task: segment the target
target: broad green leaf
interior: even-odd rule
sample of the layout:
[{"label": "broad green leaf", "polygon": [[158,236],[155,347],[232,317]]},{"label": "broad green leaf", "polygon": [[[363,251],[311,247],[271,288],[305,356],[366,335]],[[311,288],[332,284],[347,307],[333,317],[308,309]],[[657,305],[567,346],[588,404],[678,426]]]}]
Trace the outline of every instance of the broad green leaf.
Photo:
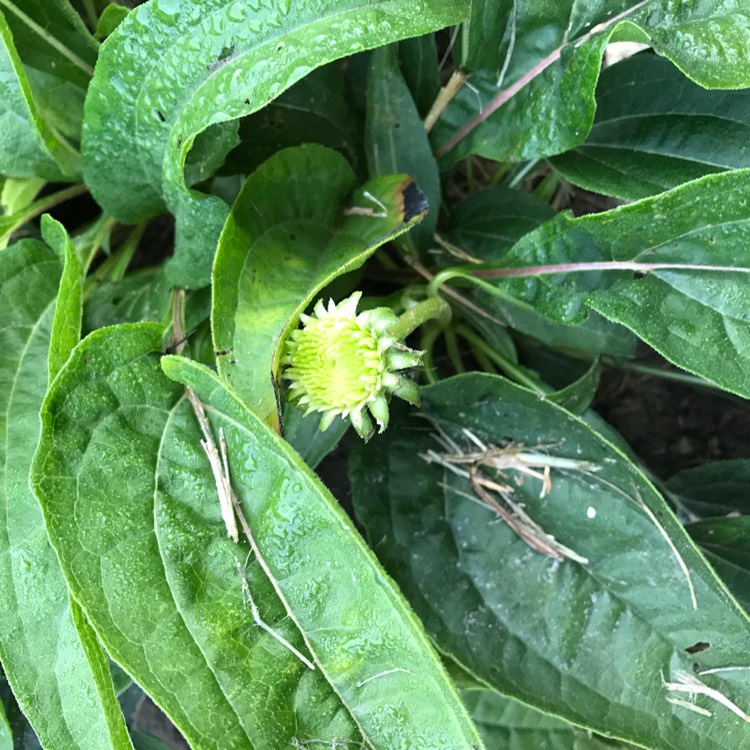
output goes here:
[{"label": "broad green leaf", "polygon": [[159,212],[165,204],[177,220],[176,255],[170,265],[170,279],[178,285],[195,286],[208,284],[214,251],[229,209],[219,198],[189,192],[183,178],[183,165],[196,136],[210,125],[239,118],[257,111],[314,68],[364,49],[432,31],[461,20],[467,10],[467,0],[378,0],[363,6],[354,0],[292,3],[287,0],[262,6],[249,0],[207,0],[197,3],[186,0],[153,0],[136,8],[109,37],[101,52],[87,98],[82,147],[86,181],[98,202],[119,221],[134,222]]},{"label": "broad green leaf", "polygon": [[212,328],[219,372],[266,422],[278,429],[279,421],[276,391],[280,364],[280,343],[321,289],[337,277],[360,266],[381,244],[405,231],[421,219],[426,207],[421,192],[405,174],[373,179],[352,194],[354,175],[344,158],[336,152],[319,146],[309,145],[279,152],[265,163],[249,178],[233,207],[221,237],[214,267]]},{"label": "broad green leaf", "polygon": [[[317,738],[329,743],[358,739],[352,715],[374,748],[471,748],[475,733],[412,614],[327,491],[287,445],[221,385],[209,369],[171,356],[162,360],[169,373],[192,384],[214,428],[226,435],[233,484],[273,582],[266,578],[256,558],[251,561],[247,545],[227,540],[218,505],[215,481],[200,444],[201,433],[183,387],[164,376],[160,366],[161,328],[151,324],[134,324],[96,331],[80,344],[54,383],[43,408],[44,431],[35,465],[35,481],[48,518],[49,529],[72,589],[110,652],[162,706],[191,743],[202,748],[285,747]],[[249,599],[255,600],[265,624],[304,653],[311,652],[319,668],[313,670],[268,632],[255,626]]]},{"label": "broad green leaf", "polygon": [[[448,107],[436,129],[434,141],[447,166],[471,153],[501,161],[533,159],[560,153],[581,144],[591,127],[595,108],[594,93],[606,44],[618,28],[633,27],[642,32],[641,36],[701,87],[735,89],[750,86],[750,69],[744,62],[750,50],[750,12],[744,0],[700,0],[676,3],[672,0],[621,0],[581,4],[573,0],[552,3],[542,0],[520,3],[504,0],[499,3],[481,2],[473,9],[464,56],[475,65],[470,81]],[[450,140],[465,125],[483,112],[487,113],[480,125],[453,147]],[[510,98],[492,113],[492,103],[500,94]]]},{"label": "broad green leaf", "polygon": [[12,33],[0,8],[0,174],[20,178],[42,178],[46,180],[62,180],[80,172],[79,155],[60,134],[53,131],[45,122],[37,105],[15,45]]},{"label": "broad green leaf", "polygon": [[[520,238],[554,216],[555,212],[549,205],[530,194],[504,187],[495,187],[473,193],[457,204],[451,214],[447,237],[462,252],[483,262],[492,262],[501,259]],[[444,252],[437,260],[441,266],[454,265],[463,259]]]},{"label": "broad green leaf", "polygon": [[29,472],[40,429],[38,414],[47,386],[47,359],[61,269],[57,258],[39,243],[25,240],[0,253],[0,402],[0,452],[3,468],[0,495],[3,522],[0,545],[0,657],[16,699],[46,747],[64,750],[121,750],[131,747],[102,652],[84,623],[77,621],[78,607],[69,602],[68,589],[54,551],[49,543],[41,510],[29,484]]},{"label": "broad green leaf", "polygon": [[625,745],[595,737],[589,732],[502,695],[493,690],[479,687],[461,689],[461,695],[489,750],[539,750],[545,748],[552,750],[625,750]]},{"label": "broad green leaf", "polygon": [[91,35],[79,15],[68,0],[0,0],[0,9],[5,15],[24,64],[32,68],[73,83],[85,89],[93,72],[97,57],[98,43]]},{"label": "broad green leaf", "polygon": [[85,332],[89,332],[105,326],[128,322],[158,322],[166,325],[171,316],[171,286],[166,279],[162,267],[155,267],[134,272],[117,281],[102,283],[88,298],[85,305],[83,323]]},{"label": "broad green leaf", "polygon": [[688,79],[668,61],[653,55],[637,55],[607,69],[602,74],[597,89],[597,108],[593,126],[585,142],[573,150],[552,159],[552,164],[566,179],[588,190],[628,200],[635,200],[659,193],[710,173],[750,166],[750,91],[707,91]]},{"label": "broad green leaf", "polygon": [[258,548],[287,611],[303,633],[310,652],[362,730],[364,736],[374,747],[393,748],[427,747],[444,748],[476,748],[480,741],[441,665],[424,636],[421,626],[393,583],[385,575],[339,505],[304,463],[235,396],[225,389],[212,371],[183,358],[165,357],[161,363],[167,374],[192,388],[205,403],[213,425],[225,432],[229,454],[238,453],[245,471],[240,470],[236,490]]},{"label": "broad green leaf", "polygon": [[115,2],[110,2],[103,10],[97,21],[95,35],[98,39],[102,40],[109,36],[129,14],[130,9]]},{"label": "broad green leaf", "polygon": [[[451,217],[447,238],[459,252],[458,256],[445,253],[437,258],[441,266],[465,264],[467,254],[476,261],[492,264],[503,260],[516,242],[554,216],[554,212],[548,205],[531,195],[504,187],[497,187],[471,194],[456,207]],[[596,315],[592,315],[577,326],[561,325],[546,318],[529,305],[509,295],[496,296],[470,286],[460,290],[462,294],[501,324],[529,335],[550,346],[596,354],[605,353],[615,356],[630,356],[634,350],[635,338],[622,327],[611,323]],[[496,324],[468,308],[463,312],[482,333]]]},{"label": "broad green leaf", "polygon": [[599,361],[595,360],[583,375],[565,387],[549,395],[547,399],[575,415],[580,416],[589,408],[598,388],[601,371]]},{"label": "broad green leaf", "polygon": [[428,211],[424,220],[401,241],[408,247],[424,249],[432,245],[432,238],[437,226],[441,194],[439,173],[423,123],[411,94],[398,65],[398,49],[396,44],[373,51],[370,58],[367,89],[367,103],[365,127],[365,147],[369,175],[373,177],[403,172],[413,178],[425,195]]},{"label": "broad green leaf", "polygon": [[438,53],[434,34],[428,34],[401,41],[398,45],[398,59],[402,74],[408,86],[420,116],[424,118],[428,113],[434,102],[440,88],[438,65]]},{"label": "broad green leaf", "polygon": [[[738,170],[717,175],[710,175],[663,194],[599,214],[575,218],[563,213],[522,238],[502,260],[502,267],[558,266],[558,272],[493,282],[501,292],[519,299],[550,319],[569,324],[582,323],[590,309],[634,332],[672,363],[740,396],[750,397],[750,287],[748,283],[750,226],[750,170]],[[635,267],[577,271],[575,264],[611,262],[635,263]],[[648,264],[683,264],[696,267],[683,270],[648,270]],[[727,271],[711,270],[702,266],[720,266]]]},{"label": "broad green leaf", "polygon": [[0,750],[13,750],[13,739],[10,726],[7,718],[5,712],[2,702],[0,702]]},{"label": "broad green leaf", "polygon": [[249,550],[225,537],[214,480],[202,449],[196,419],[181,387],[168,379],[159,367],[162,328],[153,324],[133,324],[95,331],[76,349],[50,391],[42,414],[45,425],[35,469],[35,482],[48,519],[49,529],[70,585],[110,655],[128,671],[168,715],[193,746],[217,750],[289,746],[294,739],[357,739],[356,730],[320,670],[310,671],[299,658],[255,624],[250,604],[251,596],[267,626],[302,650],[306,647],[257,562],[250,559]]},{"label": "broad green leaf", "polygon": [[0,672],[0,705],[2,706],[9,725],[13,741],[11,747],[15,750],[41,750],[41,746],[33,730],[19,708],[8,685],[6,677]]},{"label": "broad green leaf", "polygon": [[[503,379],[487,374],[461,375],[423,389],[424,414],[399,420],[363,450],[356,445],[351,472],[355,509],[386,568],[394,575],[439,648],[485,684],[538,708],[598,732],[656,750],[715,750],[742,746],[747,737],[747,724],[725,707],[702,695],[695,698],[697,708],[713,713],[711,719],[667,698],[688,699],[688,694],[667,691],[664,682],[677,682],[682,672],[691,673],[694,658],[684,650],[699,641],[712,643],[700,660],[704,668],[746,664],[750,637],[750,622],[713,573],[646,477],[609,443],[572,415]],[[545,545],[551,536],[571,551],[561,560],[535,550],[519,538],[476,493],[467,477],[469,466],[443,468],[441,455],[464,452],[476,461],[486,455],[483,445],[497,463],[505,456],[517,457],[500,475],[484,467],[478,476],[509,486],[505,494],[542,528],[530,534]],[[743,708],[750,705],[750,673],[710,674],[701,679]],[[536,476],[522,473],[521,451],[539,455]],[[545,497],[542,469],[550,466]]]},{"label": "broad green leaf", "polygon": [[748,547],[748,539],[750,539],[750,516],[738,516],[740,517],[711,518],[691,524],[686,527],[694,541],[700,546],[715,569],[746,611],[750,612],[750,551]]},{"label": "broad green leaf", "polygon": [[59,371],[80,339],[82,315],[82,269],[75,249],[63,225],[48,215],[43,215],[41,223],[41,229],[44,240],[58,255],[63,265],[51,335],[48,359],[49,379],[50,383]]},{"label": "broad green leaf", "polygon": [[222,173],[233,174],[243,172],[248,175],[282,148],[297,146],[307,143],[315,143],[340,151],[356,171],[361,171],[363,161],[361,152],[362,124],[347,95],[341,63],[331,63],[315,70],[258,112],[242,120],[240,127],[240,145],[228,155]]},{"label": "broad green leaf", "polygon": [[714,462],[690,469],[684,470],[672,476],[666,483],[666,487],[670,493],[677,496],[676,503],[679,509],[686,509],[688,513],[701,518],[739,513],[750,514],[750,461],[746,459],[734,459]]}]

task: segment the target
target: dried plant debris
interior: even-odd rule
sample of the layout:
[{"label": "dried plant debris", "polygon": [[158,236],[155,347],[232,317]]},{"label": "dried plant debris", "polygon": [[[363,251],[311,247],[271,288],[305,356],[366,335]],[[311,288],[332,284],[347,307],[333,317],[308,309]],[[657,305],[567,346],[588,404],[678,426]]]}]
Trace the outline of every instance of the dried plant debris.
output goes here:
[{"label": "dried plant debris", "polygon": [[667,681],[662,677],[664,688],[669,692],[685,693],[690,697],[690,701],[683,700],[668,696],[667,700],[672,703],[709,717],[713,715],[710,711],[692,703],[698,695],[704,696],[723,706],[746,722],[750,724],[750,715],[738,706],[726,696],[718,690],[710,687],[693,675],[683,670],[678,670],[674,676],[674,681]]},{"label": "dried plant debris", "polygon": [[[588,560],[560,542],[542,528],[526,511],[523,505],[514,499],[515,486],[521,486],[526,476],[541,481],[540,499],[546,497],[552,490],[552,469],[570,469],[594,473],[599,467],[591,462],[555,456],[544,452],[548,447],[540,445],[531,450],[522,445],[510,445],[502,447],[486,444],[469,429],[462,427],[462,433],[470,445],[468,450],[457,443],[437,423],[433,423],[435,430],[434,436],[443,451],[429,450],[419,456],[428,463],[435,463],[468,480],[474,493],[469,499],[477,500],[490,509],[508,525],[520,538],[536,551],[560,561],[569,559],[584,565],[588,564]],[[508,471],[516,472],[516,477],[509,476]]]}]

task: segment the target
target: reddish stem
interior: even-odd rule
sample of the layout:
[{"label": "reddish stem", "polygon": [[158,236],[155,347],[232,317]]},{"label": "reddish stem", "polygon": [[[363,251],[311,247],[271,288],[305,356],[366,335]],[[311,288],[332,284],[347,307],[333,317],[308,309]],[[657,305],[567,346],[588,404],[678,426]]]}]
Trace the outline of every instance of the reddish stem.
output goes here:
[{"label": "reddish stem", "polygon": [[[459,130],[437,150],[436,155],[438,159],[447,153],[483,122],[552,64],[560,58],[562,51],[567,44],[563,44],[544,58],[513,84],[499,93],[483,110]],[[606,21],[593,27],[574,44],[581,45],[595,34],[605,30],[609,27],[647,4],[651,0],[642,0],[641,2]]]},{"label": "reddish stem", "polygon": [[750,268],[713,265],[701,265],[681,263],[655,263],[651,264],[626,261],[601,261],[597,262],[556,264],[513,268],[487,269],[469,269],[470,274],[479,278],[525,277],[587,271],[605,271],[622,270],[643,273],[660,270],[681,270],[704,271],[733,272],[750,272]]}]

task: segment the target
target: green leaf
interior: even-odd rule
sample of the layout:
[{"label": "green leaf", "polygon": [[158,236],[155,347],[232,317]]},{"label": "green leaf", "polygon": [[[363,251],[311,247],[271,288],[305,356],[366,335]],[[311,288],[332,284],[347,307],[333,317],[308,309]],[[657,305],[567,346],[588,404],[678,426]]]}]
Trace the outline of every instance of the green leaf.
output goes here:
[{"label": "green leaf", "polygon": [[219,198],[189,192],[182,175],[186,157],[197,135],[210,125],[254,113],[316,67],[361,50],[437,29],[461,20],[467,9],[467,0],[379,0],[364,7],[354,0],[295,3],[285,1],[261,8],[249,0],[209,0],[198,4],[184,0],[162,0],[138,6],[111,35],[103,49],[87,96],[82,148],[86,181],[99,204],[121,221],[135,222],[159,212],[165,204],[177,219],[176,255],[170,265],[170,278],[176,285],[195,286],[208,284],[213,253],[229,209]]},{"label": "green leaf", "polygon": [[[457,205],[452,215],[447,238],[460,252],[458,258],[447,253],[437,256],[438,263],[442,266],[465,262],[467,254],[477,261],[488,264],[501,263],[515,243],[556,215],[550,207],[532,195],[504,187],[497,187],[473,193]],[[575,351],[597,354],[606,353],[615,356],[631,356],[636,340],[625,329],[593,314],[576,326],[562,325],[546,318],[531,306],[509,295],[489,295],[486,290],[470,287],[460,290],[462,294],[493,318],[494,322],[467,308],[464,313],[479,331],[485,333],[488,328],[502,324],[531,336],[548,345]]]},{"label": "green leaf", "polygon": [[171,315],[171,286],[167,280],[161,267],[155,267],[134,272],[117,281],[102,283],[91,295],[85,304],[83,326],[87,333],[102,327],[127,322],[158,322],[166,325]]},{"label": "green leaf", "polygon": [[110,2],[103,10],[96,23],[95,35],[98,39],[102,40],[112,34],[122,21],[126,18],[130,11],[130,9],[115,2]]},{"label": "green leaf", "polygon": [[627,200],[635,200],[656,194],[707,174],[750,166],[750,91],[708,91],[693,83],[668,61],[653,55],[644,54],[633,57],[604,70],[597,88],[597,108],[593,127],[585,142],[573,150],[552,159],[552,164],[566,179],[585,189]]},{"label": "green leaf", "polygon": [[38,412],[47,387],[47,359],[60,271],[59,261],[40,243],[25,240],[0,253],[0,402],[0,452],[4,469],[0,492],[3,522],[0,545],[0,658],[19,705],[46,747],[87,750],[120,750],[131,747],[102,652],[84,623],[77,621],[78,607],[69,601],[68,590],[58,560],[47,538],[42,512],[29,485],[29,470],[39,434]]},{"label": "green leaf", "polygon": [[97,58],[98,42],[93,38],[80,17],[68,0],[0,0],[0,7],[11,29],[24,64],[32,68],[49,74],[56,78],[71,82],[85,89],[89,82]]},{"label": "green leaf", "polygon": [[340,151],[356,171],[361,171],[362,156],[361,152],[362,124],[346,93],[343,68],[338,62],[316,69],[260,111],[242,120],[240,126],[241,144],[230,153],[221,171],[228,174],[251,173],[280,149],[312,142]]},{"label": "green leaf", "polygon": [[599,361],[595,360],[587,370],[578,379],[547,397],[547,399],[575,415],[580,416],[588,409],[596,394],[599,384],[601,369]]},{"label": "green leaf", "polygon": [[[446,110],[435,132],[434,142],[446,166],[472,153],[501,161],[533,159],[567,151],[581,143],[591,128],[595,107],[594,93],[605,48],[613,32],[628,26],[642,31],[644,38],[695,82],[704,87],[735,89],[750,86],[750,69],[743,63],[750,50],[750,13],[743,0],[725,0],[719,9],[714,0],[675,3],[671,0],[625,0],[615,3],[590,3],[583,7],[573,0],[552,3],[541,0],[520,4],[505,0],[498,4],[478,3],[468,28],[469,47],[463,54],[479,68]],[[458,131],[479,115],[483,121],[456,145],[452,140]],[[502,96],[505,103],[495,110],[493,101]],[[479,30],[476,20],[487,25]]]},{"label": "green leaf", "polygon": [[6,716],[3,705],[0,701],[0,750],[14,750],[13,745],[13,737],[12,737],[10,725]]},{"label": "green leaf", "polygon": [[439,92],[440,86],[438,66],[438,53],[434,34],[428,34],[401,41],[398,45],[398,58],[401,72],[408,86],[420,117],[424,119],[432,106]]},{"label": "green leaf", "polygon": [[48,127],[41,115],[22,64],[17,52],[12,33],[0,9],[0,174],[20,178],[42,178],[46,180],[61,180],[80,172],[80,157],[60,134]]},{"label": "green leaf", "polygon": [[165,377],[159,365],[162,328],[153,324],[134,324],[99,330],[83,341],[54,383],[43,409],[44,432],[36,461],[34,481],[48,517],[49,528],[71,587],[112,658],[122,665],[165,711],[192,745],[209,750],[278,747],[313,737],[356,739],[356,731],[318,669],[314,673],[272,636],[256,626],[249,603],[252,595],[266,624],[301,650],[305,645],[256,561],[250,561],[246,546],[235,546],[224,534],[213,477],[202,450],[195,418],[182,388]]},{"label": "green leaf", "polygon": [[[110,652],[164,708],[191,743],[202,748],[283,747],[317,737],[325,741],[356,739],[352,715],[374,748],[437,747],[470,748],[478,739],[415,619],[327,491],[288,446],[201,366],[172,356],[163,359],[165,370],[194,387],[214,428],[224,432],[234,486],[272,580],[266,579],[257,557],[250,563],[247,545],[227,540],[217,501],[215,481],[200,444],[201,435],[183,387],[166,378],[159,365],[161,329],[151,324],[134,324],[96,331],[79,345],[53,385],[43,408],[43,434],[35,466],[35,481],[48,519],[49,529],[72,589]],[[310,650],[320,668],[313,671],[271,634],[254,626],[248,597],[252,596],[266,625],[303,652]],[[185,689],[173,690],[176,679]]]},{"label": "green leaf", "polygon": [[0,194],[0,212],[4,215],[16,213],[24,209],[31,204],[45,185],[46,181],[41,178],[24,178],[18,179],[7,177],[2,184],[2,190]]},{"label": "green leaf", "polygon": [[[161,361],[165,372],[191,388],[205,401],[214,425],[225,431],[229,452],[238,451],[244,466],[267,466],[267,475],[262,479],[255,470],[239,474],[237,488],[242,508],[254,533],[260,557],[264,559],[277,591],[290,615],[304,633],[307,646],[371,744],[377,747],[475,747],[478,737],[415,617],[393,583],[387,579],[335,500],[299,458],[236,397],[224,388],[214,372],[182,358],[166,357]],[[258,482],[265,479],[262,504],[258,504]]]},{"label": "green leaf", "polygon": [[373,177],[398,173],[408,174],[414,179],[426,196],[428,211],[423,222],[401,241],[409,248],[416,246],[421,249],[431,246],[438,219],[441,193],[439,173],[425,129],[414,101],[398,66],[397,44],[375,50],[371,55],[368,75],[365,132],[365,145],[369,175]]},{"label": "green leaf", "polygon": [[[663,194],[599,214],[575,218],[563,213],[527,235],[502,259],[502,267],[558,266],[558,272],[506,280],[492,279],[502,293],[513,296],[553,320],[569,324],[581,323],[591,309],[634,332],[672,363],[740,396],[750,397],[750,325],[747,312],[750,308],[750,288],[748,284],[750,221],[747,210],[750,199],[750,170],[738,170],[705,177]],[[687,264],[686,270],[649,270],[649,264]],[[599,270],[577,271],[576,264],[605,262]],[[626,267],[607,269],[607,262],[624,262]],[[719,266],[728,270],[712,270],[703,266]]]},{"label": "green leaf", "polygon": [[0,704],[3,708],[10,728],[13,741],[11,747],[15,750],[41,750],[41,746],[33,730],[19,708],[8,685],[5,675],[0,670]]},{"label": "green leaf", "polygon": [[155,737],[139,732],[133,732],[133,741],[135,750],[170,750],[170,746]]},{"label": "green leaf", "polygon": [[320,430],[320,415],[316,413],[305,416],[302,410],[286,399],[282,407],[284,432],[284,437],[292,446],[309,467],[314,469],[340,441],[350,426],[350,421],[337,417],[331,425],[324,431]]},{"label": "green leaf", "polygon": [[[637,468],[580,420],[502,378],[469,373],[423,389],[424,415],[401,419],[364,449],[356,445],[351,472],[355,509],[386,568],[394,575],[438,646],[482,682],[510,696],[592,730],[655,750],[714,749],[742,746],[748,728],[735,714],[704,696],[695,697],[697,707],[713,712],[712,719],[666,700],[688,698],[686,693],[667,692],[663,681],[676,682],[681,670],[690,674],[694,658],[684,650],[700,640],[713,644],[700,661],[707,668],[746,663],[750,623],[697,551],[660,496]],[[470,481],[436,462],[444,452],[472,454],[475,461],[485,455],[466,429],[492,452],[498,469],[504,456],[514,458],[500,477],[485,466],[479,475],[511,487],[505,494],[542,528],[531,535],[547,545],[550,535],[580,558],[559,560],[535,550],[519,538],[474,491]],[[750,705],[750,673],[702,677],[740,707]],[[540,455],[536,476],[520,472],[519,448]],[[541,471],[544,465],[551,466],[546,496]]]},{"label": "green leaf", "polygon": [[72,350],[79,342],[81,333],[82,307],[82,269],[75,249],[63,225],[46,213],[42,218],[41,227],[43,239],[58,255],[63,263],[63,270],[60,283],[52,328],[48,359],[49,381],[51,382],[67,360]]},{"label": "green leaf", "polygon": [[[482,70],[491,71],[496,77],[500,75],[505,59],[514,52],[509,47],[510,36],[516,34],[516,29],[518,9],[514,2],[506,0],[472,0],[470,15],[463,25],[461,37],[461,66],[471,71]],[[545,8],[548,14],[558,8]],[[520,40],[522,44],[526,40]]]},{"label": "green leaf", "polygon": [[695,542],[700,546],[715,569],[746,611],[750,613],[750,553],[747,542],[750,537],[750,516],[711,518],[687,525],[687,530]]},{"label": "green leaf", "polygon": [[671,477],[666,483],[667,490],[678,497],[678,507],[687,509],[688,513],[701,518],[726,515],[734,513],[750,514],[750,459],[736,459],[714,462],[679,472]]},{"label": "green leaf", "polygon": [[220,241],[214,266],[212,328],[219,372],[266,422],[278,429],[279,421],[276,387],[280,363],[280,343],[321,289],[341,274],[359,267],[381,244],[408,230],[425,213],[424,197],[406,175],[393,175],[374,179],[350,195],[355,177],[344,158],[336,152],[319,146],[309,145],[279,152],[265,163],[249,178],[235,202]]},{"label": "green leaf", "polygon": [[558,750],[625,750],[625,745],[595,737],[589,732],[491,690],[480,686],[461,689],[461,696],[482,735],[488,750],[538,750],[543,747]]}]

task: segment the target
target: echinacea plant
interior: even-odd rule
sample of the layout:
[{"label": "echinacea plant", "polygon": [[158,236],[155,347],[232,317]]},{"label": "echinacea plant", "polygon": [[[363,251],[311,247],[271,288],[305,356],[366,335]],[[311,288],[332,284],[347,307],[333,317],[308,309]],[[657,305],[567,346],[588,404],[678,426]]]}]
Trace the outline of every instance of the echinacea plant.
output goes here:
[{"label": "echinacea plant", "polygon": [[289,383],[289,396],[309,413],[317,411],[322,413],[320,428],[326,430],[337,416],[348,417],[357,433],[367,441],[375,429],[369,414],[374,418],[381,433],[387,428],[389,417],[389,398],[395,395],[415,405],[419,404],[419,389],[417,384],[399,371],[420,365],[422,353],[409,348],[400,340],[399,319],[391,309],[383,307],[356,313],[362,293],[356,292],[337,305],[331,298],[327,306],[319,299],[312,315],[301,314],[300,319],[303,326],[293,331],[287,340],[283,363],[286,367],[283,376]]},{"label": "echinacea plant", "polygon": [[[739,750],[750,748],[750,466],[747,438],[750,384],[750,0],[0,0],[0,750],[541,750]],[[145,696],[175,725],[169,746],[147,734]]]}]

